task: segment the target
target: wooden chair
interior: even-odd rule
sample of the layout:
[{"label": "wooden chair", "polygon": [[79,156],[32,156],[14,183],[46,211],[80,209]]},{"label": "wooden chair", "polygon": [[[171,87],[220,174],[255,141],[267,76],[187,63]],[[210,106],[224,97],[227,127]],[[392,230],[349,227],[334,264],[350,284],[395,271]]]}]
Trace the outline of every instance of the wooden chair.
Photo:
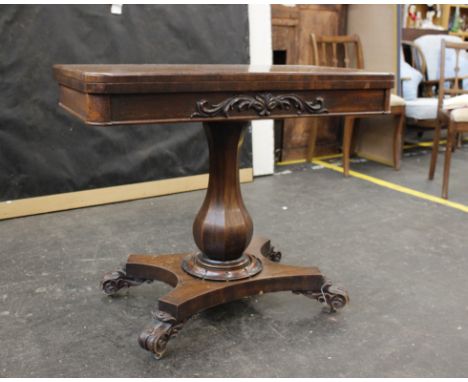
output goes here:
[{"label": "wooden chair", "polygon": [[423,79],[420,85],[420,93],[422,97],[434,97],[436,93],[434,88],[438,86],[439,82],[438,80],[429,80],[427,72],[427,65],[425,57],[420,47],[412,41],[402,41],[401,43],[404,57],[405,61],[409,63],[412,67],[416,69],[423,75]]},{"label": "wooden chair", "polygon": [[[443,176],[442,197],[448,199],[448,188],[450,168],[452,153],[455,148],[457,137],[460,133],[468,132],[468,90],[464,90],[462,84],[463,79],[467,79],[468,75],[460,76],[460,53],[466,54],[468,47],[468,42],[451,42],[442,40],[442,46],[440,58],[440,77],[438,86],[439,90],[438,99],[438,118],[439,122],[436,127],[434,137],[429,173],[429,179],[432,180],[435,172],[439,146],[441,128],[448,127]],[[454,49],[456,54],[456,59],[454,71],[455,76],[450,78],[445,78],[446,56],[446,49]],[[447,99],[446,95],[453,97]],[[463,59],[468,59],[464,56]]]},{"label": "wooden chair", "polygon": [[[364,62],[362,45],[358,35],[324,36],[317,36],[311,33],[311,39],[313,55],[312,65],[364,69]],[[405,118],[405,101],[400,97],[391,95],[391,113],[397,120],[397,125],[395,129],[393,141],[393,164],[395,169],[399,171],[402,148],[402,136]],[[344,176],[349,176],[351,144],[354,127],[358,122],[358,117],[354,116],[344,116],[343,145],[343,172]],[[317,127],[313,127],[309,139],[307,153],[307,161],[312,161],[315,149],[317,133],[316,131]]]},{"label": "wooden chair", "polygon": [[[406,125],[419,129],[419,138],[426,129],[434,129],[438,128],[441,121],[438,115],[438,103],[439,85],[440,79],[428,79],[428,65],[423,51],[414,41],[402,41],[402,48],[404,60],[415,69],[420,72],[422,76],[422,80],[419,85],[418,98],[406,100]],[[453,36],[449,37],[445,35],[438,35],[434,42],[441,45],[442,41],[448,38],[453,39]],[[462,136],[460,133],[457,147],[461,147],[462,141]],[[445,81],[454,81],[455,77],[445,77]],[[437,62],[440,70],[440,56]],[[451,42],[462,42],[462,39],[457,40]]]},{"label": "wooden chair", "polygon": [[[413,41],[401,41],[404,62],[400,65],[408,64],[416,71],[420,73],[421,77],[415,96],[408,98],[408,94],[404,94],[406,101],[406,126],[411,126],[418,129],[418,136],[421,138],[424,131],[428,129],[435,129],[439,123],[437,116],[437,98],[433,97],[436,93],[435,84],[438,86],[439,81],[428,81],[427,76],[427,64],[422,50]],[[400,70],[404,71],[403,65]]]}]

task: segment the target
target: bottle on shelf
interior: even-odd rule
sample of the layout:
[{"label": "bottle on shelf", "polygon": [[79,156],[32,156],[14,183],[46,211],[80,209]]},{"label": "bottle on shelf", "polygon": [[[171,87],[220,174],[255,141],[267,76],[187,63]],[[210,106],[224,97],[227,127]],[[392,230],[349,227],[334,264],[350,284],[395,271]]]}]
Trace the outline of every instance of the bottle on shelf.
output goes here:
[{"label": "bottle on shelf", "polygon": [[452,26],[450,29],[451,32],[458,32],[460,29],[461,20],[460,15],[460,7],[456,5],[454,17],[453,19]]}]

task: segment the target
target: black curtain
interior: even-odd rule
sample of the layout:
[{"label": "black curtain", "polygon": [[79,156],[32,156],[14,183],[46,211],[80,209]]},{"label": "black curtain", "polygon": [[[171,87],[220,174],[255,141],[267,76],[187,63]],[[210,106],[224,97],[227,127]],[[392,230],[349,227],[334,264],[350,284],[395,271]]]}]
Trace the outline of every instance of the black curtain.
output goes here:
[{"label": "black curtain", "polygon": [[[208,169],[208,150],[201,124],[155,125],[101,127],[87,126],[57,107],[58,88],[52,76],[52,64],[171,63],[192,64],[247,64],[249,60],[248,22],[247,5],[124,5],[122,15],[111,14],[109,5],[1,5],[0,10],[0,200],[7,200],[205,173]],[[251,167],[251,133],[245,137],[241,158],[241,167]]]}]

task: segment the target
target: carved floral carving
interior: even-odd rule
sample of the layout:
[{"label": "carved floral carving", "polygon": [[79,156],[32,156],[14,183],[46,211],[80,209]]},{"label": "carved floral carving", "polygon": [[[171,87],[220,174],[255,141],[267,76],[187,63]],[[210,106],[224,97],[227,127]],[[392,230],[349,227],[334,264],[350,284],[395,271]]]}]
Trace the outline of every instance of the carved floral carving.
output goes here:
[{"label": "carved floral carving", "polygon": [[226,99],[216,104],[211,104],[206,100],[199,100],[196,105],[196,110],[191,116],[191,118],[204,117],[215,117],[220,116],[229,117],[232,112],[240,112],[252,110],[259,116],[269,116],[275,109],[286,110],[294,110],[298,115],[305,114],[319,114],[328,112],[324,105],[324,98],[318,97],[314,100],[308,101],[299,96],[294,94],[276,95],[269,93],[263,93],[254,95],[240,95]]}]

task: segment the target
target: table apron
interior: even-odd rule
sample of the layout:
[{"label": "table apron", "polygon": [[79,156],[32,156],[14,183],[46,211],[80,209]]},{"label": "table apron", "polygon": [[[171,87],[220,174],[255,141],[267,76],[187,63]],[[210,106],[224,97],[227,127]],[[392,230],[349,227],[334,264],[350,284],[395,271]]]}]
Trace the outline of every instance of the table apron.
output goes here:
[{"label": "table apron", "polygon": [[296,91],[292,92],[247,92],[243,93],[227,92],[116,94],[102,94],[84,93],[61,85],[60,90],[60,105],[89,124],[100,125],[191,122],[234,120],[276,119],[323,116],[381,114],[389,112],[389,89],[356,89]]}]

